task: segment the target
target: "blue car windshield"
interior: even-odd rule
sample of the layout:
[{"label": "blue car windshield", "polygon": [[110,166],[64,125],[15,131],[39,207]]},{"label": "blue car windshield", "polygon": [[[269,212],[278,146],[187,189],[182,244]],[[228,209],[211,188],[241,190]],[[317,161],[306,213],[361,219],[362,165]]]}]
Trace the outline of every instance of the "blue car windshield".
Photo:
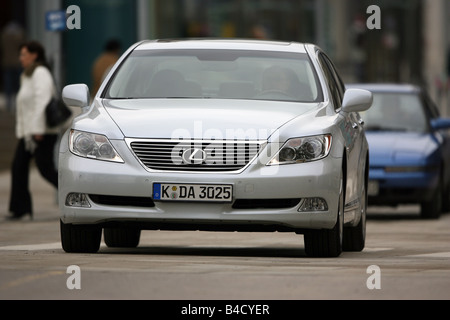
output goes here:
[{"label": "blue car windshield", "polygon": [[373,92],[373,103],[371,108],[367,111],[361,114],[366,124],[365,127],[367,131],[402,131],[423,133],[428,131],[427,118],[420,97],[416,94],[409,93]]},{"label": "blue car windshield", "polygon": [[190,49],[188,50],[138,50],[132,53],[122,64],[108,85],[103,97],[113,99],[188,98],[274,100],[283,101],[316,102],[323,101],[321,88],[314,68],[306,53],[285,53],[265,51],[239,50],[232,50]]}]

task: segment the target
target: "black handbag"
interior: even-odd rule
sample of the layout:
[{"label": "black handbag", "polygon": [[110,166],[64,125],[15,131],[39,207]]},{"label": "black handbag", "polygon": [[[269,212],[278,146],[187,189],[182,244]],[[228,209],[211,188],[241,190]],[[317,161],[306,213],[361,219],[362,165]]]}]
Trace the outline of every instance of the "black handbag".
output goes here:
[{"label": "black handbag", "polygon": [[62,100],[53,97],[46,107],[45,113],[47,126],[50,128],[56,127],[62,124],[71,117],[72,111],[66,106]]}]

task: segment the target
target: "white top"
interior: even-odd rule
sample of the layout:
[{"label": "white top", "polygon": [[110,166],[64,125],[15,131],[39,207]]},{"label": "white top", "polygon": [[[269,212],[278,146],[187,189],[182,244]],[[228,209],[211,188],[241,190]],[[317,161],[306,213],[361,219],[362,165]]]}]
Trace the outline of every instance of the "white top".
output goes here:
[{"label": "white top", "polygon": [[21,79],[21,84],[20,89],[17,95],[16,118],[16,137],[20,139],[23,138],[29,138],[33,135],[39,135],[59,132],[59,128],[53,128],[51,129],[46,126],[45,110],[47,105],[56,91],[52,75],[46,67],[42,66],[37,66],[30,78],[22,74]]}]

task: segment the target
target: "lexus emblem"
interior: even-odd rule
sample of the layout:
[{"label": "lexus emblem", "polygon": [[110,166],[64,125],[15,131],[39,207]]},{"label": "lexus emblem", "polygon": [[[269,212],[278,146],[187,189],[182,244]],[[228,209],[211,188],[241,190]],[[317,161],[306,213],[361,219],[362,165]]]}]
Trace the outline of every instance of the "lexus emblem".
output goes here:
[{"label": "lexus emblem", "polygon": [[182,157],[184,164],[199,165],[203,163],[206,159],[207,157],[206,152],[201,149],[197,148],[190,148],[192,149],[187,149],[183,152]]}]

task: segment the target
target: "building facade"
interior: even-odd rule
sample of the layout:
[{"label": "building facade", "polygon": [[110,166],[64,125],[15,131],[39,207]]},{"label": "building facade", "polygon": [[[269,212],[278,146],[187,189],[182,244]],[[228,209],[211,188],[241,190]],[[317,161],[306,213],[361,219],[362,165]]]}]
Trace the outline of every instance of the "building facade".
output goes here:
[{"label": "building facade", "polygon": [[[260,38],[317,43],[329,54],[347,82],[408,82],[426,85],[432,95],[446,113],[449,107],[444,99],[448,90],[448,59],[450,44],[450,1],[441,0],[227,0],[7,0],[1,2],[0,29],[11,19],[15,18],[23,23],[29,37],[45,43],[60,88],[67,83],[83,82],[91,85],[91,67],[95,58],[102,52],[105,42],[113,38],[120,40],[124,50],[134,42],[144,39],[198,37],[223,37]],[[80,7],[81,29],[58,31],[51,31],[46,28],[46,13],[55,10],[64,10],[74,4]],[[373,14],[367,10],[373,4],[380,8],[380,29],[369,29],[366,22]]]}]

